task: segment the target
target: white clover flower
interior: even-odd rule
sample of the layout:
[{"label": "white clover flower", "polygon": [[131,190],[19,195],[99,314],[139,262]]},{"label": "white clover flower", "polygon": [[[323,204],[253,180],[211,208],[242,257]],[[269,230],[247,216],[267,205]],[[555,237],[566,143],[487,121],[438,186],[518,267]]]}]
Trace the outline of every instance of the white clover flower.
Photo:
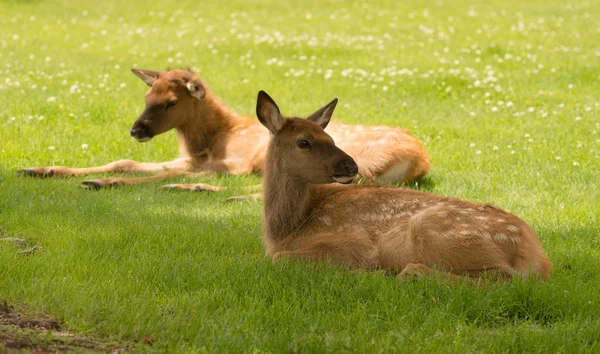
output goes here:
[{"label": "white clover flower", "polygon": [[87,150],[88,148],[88,144],[85,144],[85,143],[81,145],[82,150]]},{"label": "white clover flower", "polygon": [[54,146],[50,146],[49,145],[48,150],[55,150],[55,147]]},{"label": "white clover flower", "polygon": [[48,97],[46,101],[49,102],[54,102],[56,99],[56,97],[52,96],[50,97]]}]

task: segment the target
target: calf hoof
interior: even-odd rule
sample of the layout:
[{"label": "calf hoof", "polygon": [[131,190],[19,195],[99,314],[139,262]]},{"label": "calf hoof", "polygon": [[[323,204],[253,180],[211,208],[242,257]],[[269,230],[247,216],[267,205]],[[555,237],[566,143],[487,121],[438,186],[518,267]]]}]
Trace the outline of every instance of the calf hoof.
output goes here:
[{"label": "calf hoof", "polygon": [[94,180],[87,180],[80,183],[82,183],[81,187],[85,189],[96,190],[115,187],[120,185],[123,184],[116,180],[104,179],[98,179]]},{"label": "calf hoof", "polygon": [[38,168],[26,168],[17,171],[17,174],[22,176],[31,177],[50,177],[54,175],[54,170],[52,169]]},{"label": "calf hoof", "polygon": [[422,264],[413,264],[411,263],[406,266],[397,277],[397,281],[404,281],[413,280],[418,278],[425,274],[431,273],[431,268],[428,267]]}]

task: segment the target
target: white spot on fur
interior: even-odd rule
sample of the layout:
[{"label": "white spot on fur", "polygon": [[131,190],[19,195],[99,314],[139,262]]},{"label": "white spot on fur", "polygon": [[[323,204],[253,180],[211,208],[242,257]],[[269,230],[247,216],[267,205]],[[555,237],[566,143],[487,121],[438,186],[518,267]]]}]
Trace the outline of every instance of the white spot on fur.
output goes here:
[{"label": "white spot on fur", "polygon": [[502,233],[498,233],[493,236],[493,239],[498,242],[504,242],[509,241],[509,237]]},{"label": "white spot on fur", "polygon": [[507,243],[511,242],[514,245],[518,245],[521,241],[521,239],[517,236],[508,236],[504,234],[501,233],[496,235],[492,238],[497,242],[502,242]]},{"label": "white spot on fur", "polygon": [[512,232],[516,232],[520,230],[519,229],[517,226],[513,225],[508,225],[507,229]]},{"label": "white spot on fur", "polygon": [[321,216],[320,219],[322,222],[328,226],[331,226],[332,225],[332,221],[330,217],[326,216]]}]

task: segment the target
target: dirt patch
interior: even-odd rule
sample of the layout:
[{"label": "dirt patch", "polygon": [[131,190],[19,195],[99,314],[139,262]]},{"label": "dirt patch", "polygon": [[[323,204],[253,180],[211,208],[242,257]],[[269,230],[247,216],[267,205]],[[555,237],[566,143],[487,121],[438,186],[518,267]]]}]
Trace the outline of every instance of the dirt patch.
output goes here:
[{"label": "dirt patch", "polygon": [[19,353],[23,351],[34,353],[55,353],[59,352],[80,353],[121,353],[129,351],[135,347],[134,343],[127,344],[111,342],[105,342],[88,337],[84,337],[65,331],[60,322],[48,316],[42,315],[29,316],[11,306],[5,301],[0,301],[0,354],[5,354]]},{"label": "dirt patch", "polygon": [[19,328],[24,328],[37,329],[49,331],[60,331],[62,328],[59,322],[46,316],[38,316],[35,318],[27,318],[17,311],[5,301],[0,302],[0,325],[9,326],[15,326]]}]

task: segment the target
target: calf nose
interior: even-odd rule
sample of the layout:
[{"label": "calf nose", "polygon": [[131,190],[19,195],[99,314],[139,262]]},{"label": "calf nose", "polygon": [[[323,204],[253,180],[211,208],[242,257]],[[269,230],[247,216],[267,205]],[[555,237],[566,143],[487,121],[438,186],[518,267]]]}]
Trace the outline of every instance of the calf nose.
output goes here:
[{"label": "calf nose", "polygon": [[353,159],[347,159],[342,162],[342,165],[348,174],[349,175],[356,175],[358,172],[358,167],[356,163]]},{"label": "calf nose", "polygon": [[140,133],[141,129],[142,128],[136,127],[132,127],[130,131],[130,135],[133,137],[135,137]]}]

